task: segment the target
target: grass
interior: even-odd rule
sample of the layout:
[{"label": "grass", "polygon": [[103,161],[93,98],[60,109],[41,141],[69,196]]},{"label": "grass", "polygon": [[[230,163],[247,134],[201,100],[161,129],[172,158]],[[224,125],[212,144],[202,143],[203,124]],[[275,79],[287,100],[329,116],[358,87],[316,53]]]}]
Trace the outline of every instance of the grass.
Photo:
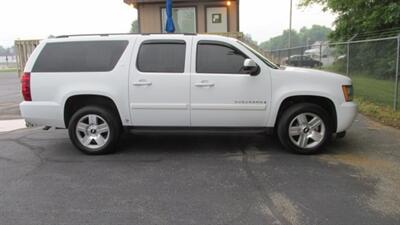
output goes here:
[{"label": "grass", "polygon": [[363,76],[351,76],[353,83],[355,94],[356,97],[360,97],[364,100],[383,106],[388,107],[392,107],[394,98],[394,81],[388,80],[379,80],[374,78]]},{"label": "grass", "polygon": [[[362,73],[352,74],[350,76],[351,80],[352,78],[354,88],[355,96],[360,97],[367,101],[380,105],[387,107],[393,106],[394,94],[394,88],[395,84],[393,80],[389,80],[379,79],[367,75]],[[344,69],[342,64],[336,64],[338,65],[333,65],[321,68],[324,70],[338,73],[342,75]]]},{"label": "grass", "polygon": [[18,70],[15,68],[8,68],[4,69],[0,69],[0,72],[15,72]]},{"label": "grass", "polygon": [[359,108],[359,112],[366,116],[383,124],[397,128],[400,128],[400,111],[393,111],[394,91],[395,82],[391,80],[380,80],[372,77],[357,75],[353,75],[355,76],[351,76],[353,83],[355,94],[355,100],[358,104]]},{"label": "grass", "polygon": [[[400,100],[399,103],[399,108],[397,112],[393,111],[394,91],[395,84],[393,80],[384,80],[373,78],[373,77],[361,74],[351,75],[353,83],[355,95],[355,101],[357,102],[359,111],[362,114],[370,118],[383,124],[397,128],[400,128]],[[332,67],[322,68],[325,70],[336,72],[340,71],[340,67],[336,66],[330,66]]]},{"label": "grass", "polygon": [[400,108],[396,113],[393,109],[394,93],[394,89],[395,83],[391,80],[380,80],[372,77],[357,75],[353,75],[355,76],[351,76],[353,83],[355,94],[355,100],[359,106],[359,112],[366,116],[383,124],[397,128],[400,128]]},{"label": "grass", "polygon": [[394,112],[392,107],[382,106],[359,97],[356,97],[355,100],[357,103],[359,112],[366,116],[383,124],[394,127],[400,129],[400,111],[398,111]]}]

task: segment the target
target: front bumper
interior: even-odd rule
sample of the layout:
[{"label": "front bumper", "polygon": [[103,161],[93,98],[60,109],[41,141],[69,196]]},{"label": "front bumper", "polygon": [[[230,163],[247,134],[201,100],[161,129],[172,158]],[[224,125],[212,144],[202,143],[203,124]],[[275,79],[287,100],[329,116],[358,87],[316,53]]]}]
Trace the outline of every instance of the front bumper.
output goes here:
[{"label": "front bumper", "polygon": [[346,102],[337,107],[337,131],[335,132],[339,133],[345,131],[350,128],[355,119],[357,115],[357,104],[353,102]]}]

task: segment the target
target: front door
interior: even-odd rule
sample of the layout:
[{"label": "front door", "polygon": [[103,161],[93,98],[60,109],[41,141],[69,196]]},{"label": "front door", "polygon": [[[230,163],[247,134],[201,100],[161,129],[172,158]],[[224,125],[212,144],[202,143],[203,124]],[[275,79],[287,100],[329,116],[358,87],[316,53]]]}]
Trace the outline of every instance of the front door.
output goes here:
[{"label": "front door", "polygon": [[228,11],[227,7],[206,7],[206,32],[211,33],[228,32]]},{"label": "front door", "polygon": [[[191,91],[191,125],[194,127],[265,127],[267,115],[267,103],[269,99],[270,87],[269,70],[264,66],[260,66],[260,73],[256,76],[252,76],[243,72],[243,63],[250,55],[255,56],[242,46],[237,43],[228,43],[216,41],[201,40],[197,37],[193,39],[192,58],[192,68]],[[259,64],[263,63],[258,59],[254,59]]]},{"label": "front door", "polygon": [[130,71],[129,88],[131,115],[134,126],[190,126],[190,111],[189,107],[190,85],[190,57],[192,36],[183,36],[178,39],[164,36],[160,39],[155,36],[150,38],[146,36],[144,37],[139,37],[134,48]]}]

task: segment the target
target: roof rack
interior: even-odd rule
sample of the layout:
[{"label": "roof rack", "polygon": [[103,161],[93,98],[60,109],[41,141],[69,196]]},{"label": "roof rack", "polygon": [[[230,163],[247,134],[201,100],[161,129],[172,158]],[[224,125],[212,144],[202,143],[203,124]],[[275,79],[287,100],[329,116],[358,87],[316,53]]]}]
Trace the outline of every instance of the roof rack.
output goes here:
[{"label": "roof rack", "polygon": [[54,38],[65,38],[72,37],[89,36],[107,36],[124,35],[180,35],[198,35],[195,33],[100,33],[98,34],[82,34],[64,35],[57,36]]},{"label": "roof rack", "polygon": [[140,35],[181,35],[194,36],[198,34],[196,33],[140,33]]}]

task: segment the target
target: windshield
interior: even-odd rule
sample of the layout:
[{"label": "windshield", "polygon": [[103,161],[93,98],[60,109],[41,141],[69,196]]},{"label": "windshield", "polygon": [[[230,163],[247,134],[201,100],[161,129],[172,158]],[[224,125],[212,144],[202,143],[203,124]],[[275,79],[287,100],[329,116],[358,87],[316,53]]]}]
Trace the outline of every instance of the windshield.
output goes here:
[{"label": "windshield", "polygon": [[279,66],[275,64],[269,60],[264,56],[260,53],[251,47],[244,43],[240,41],[237,42],[240,44],[250,51],[254,54],[262,61],[268,66],[274,69],[279,69]]}]

